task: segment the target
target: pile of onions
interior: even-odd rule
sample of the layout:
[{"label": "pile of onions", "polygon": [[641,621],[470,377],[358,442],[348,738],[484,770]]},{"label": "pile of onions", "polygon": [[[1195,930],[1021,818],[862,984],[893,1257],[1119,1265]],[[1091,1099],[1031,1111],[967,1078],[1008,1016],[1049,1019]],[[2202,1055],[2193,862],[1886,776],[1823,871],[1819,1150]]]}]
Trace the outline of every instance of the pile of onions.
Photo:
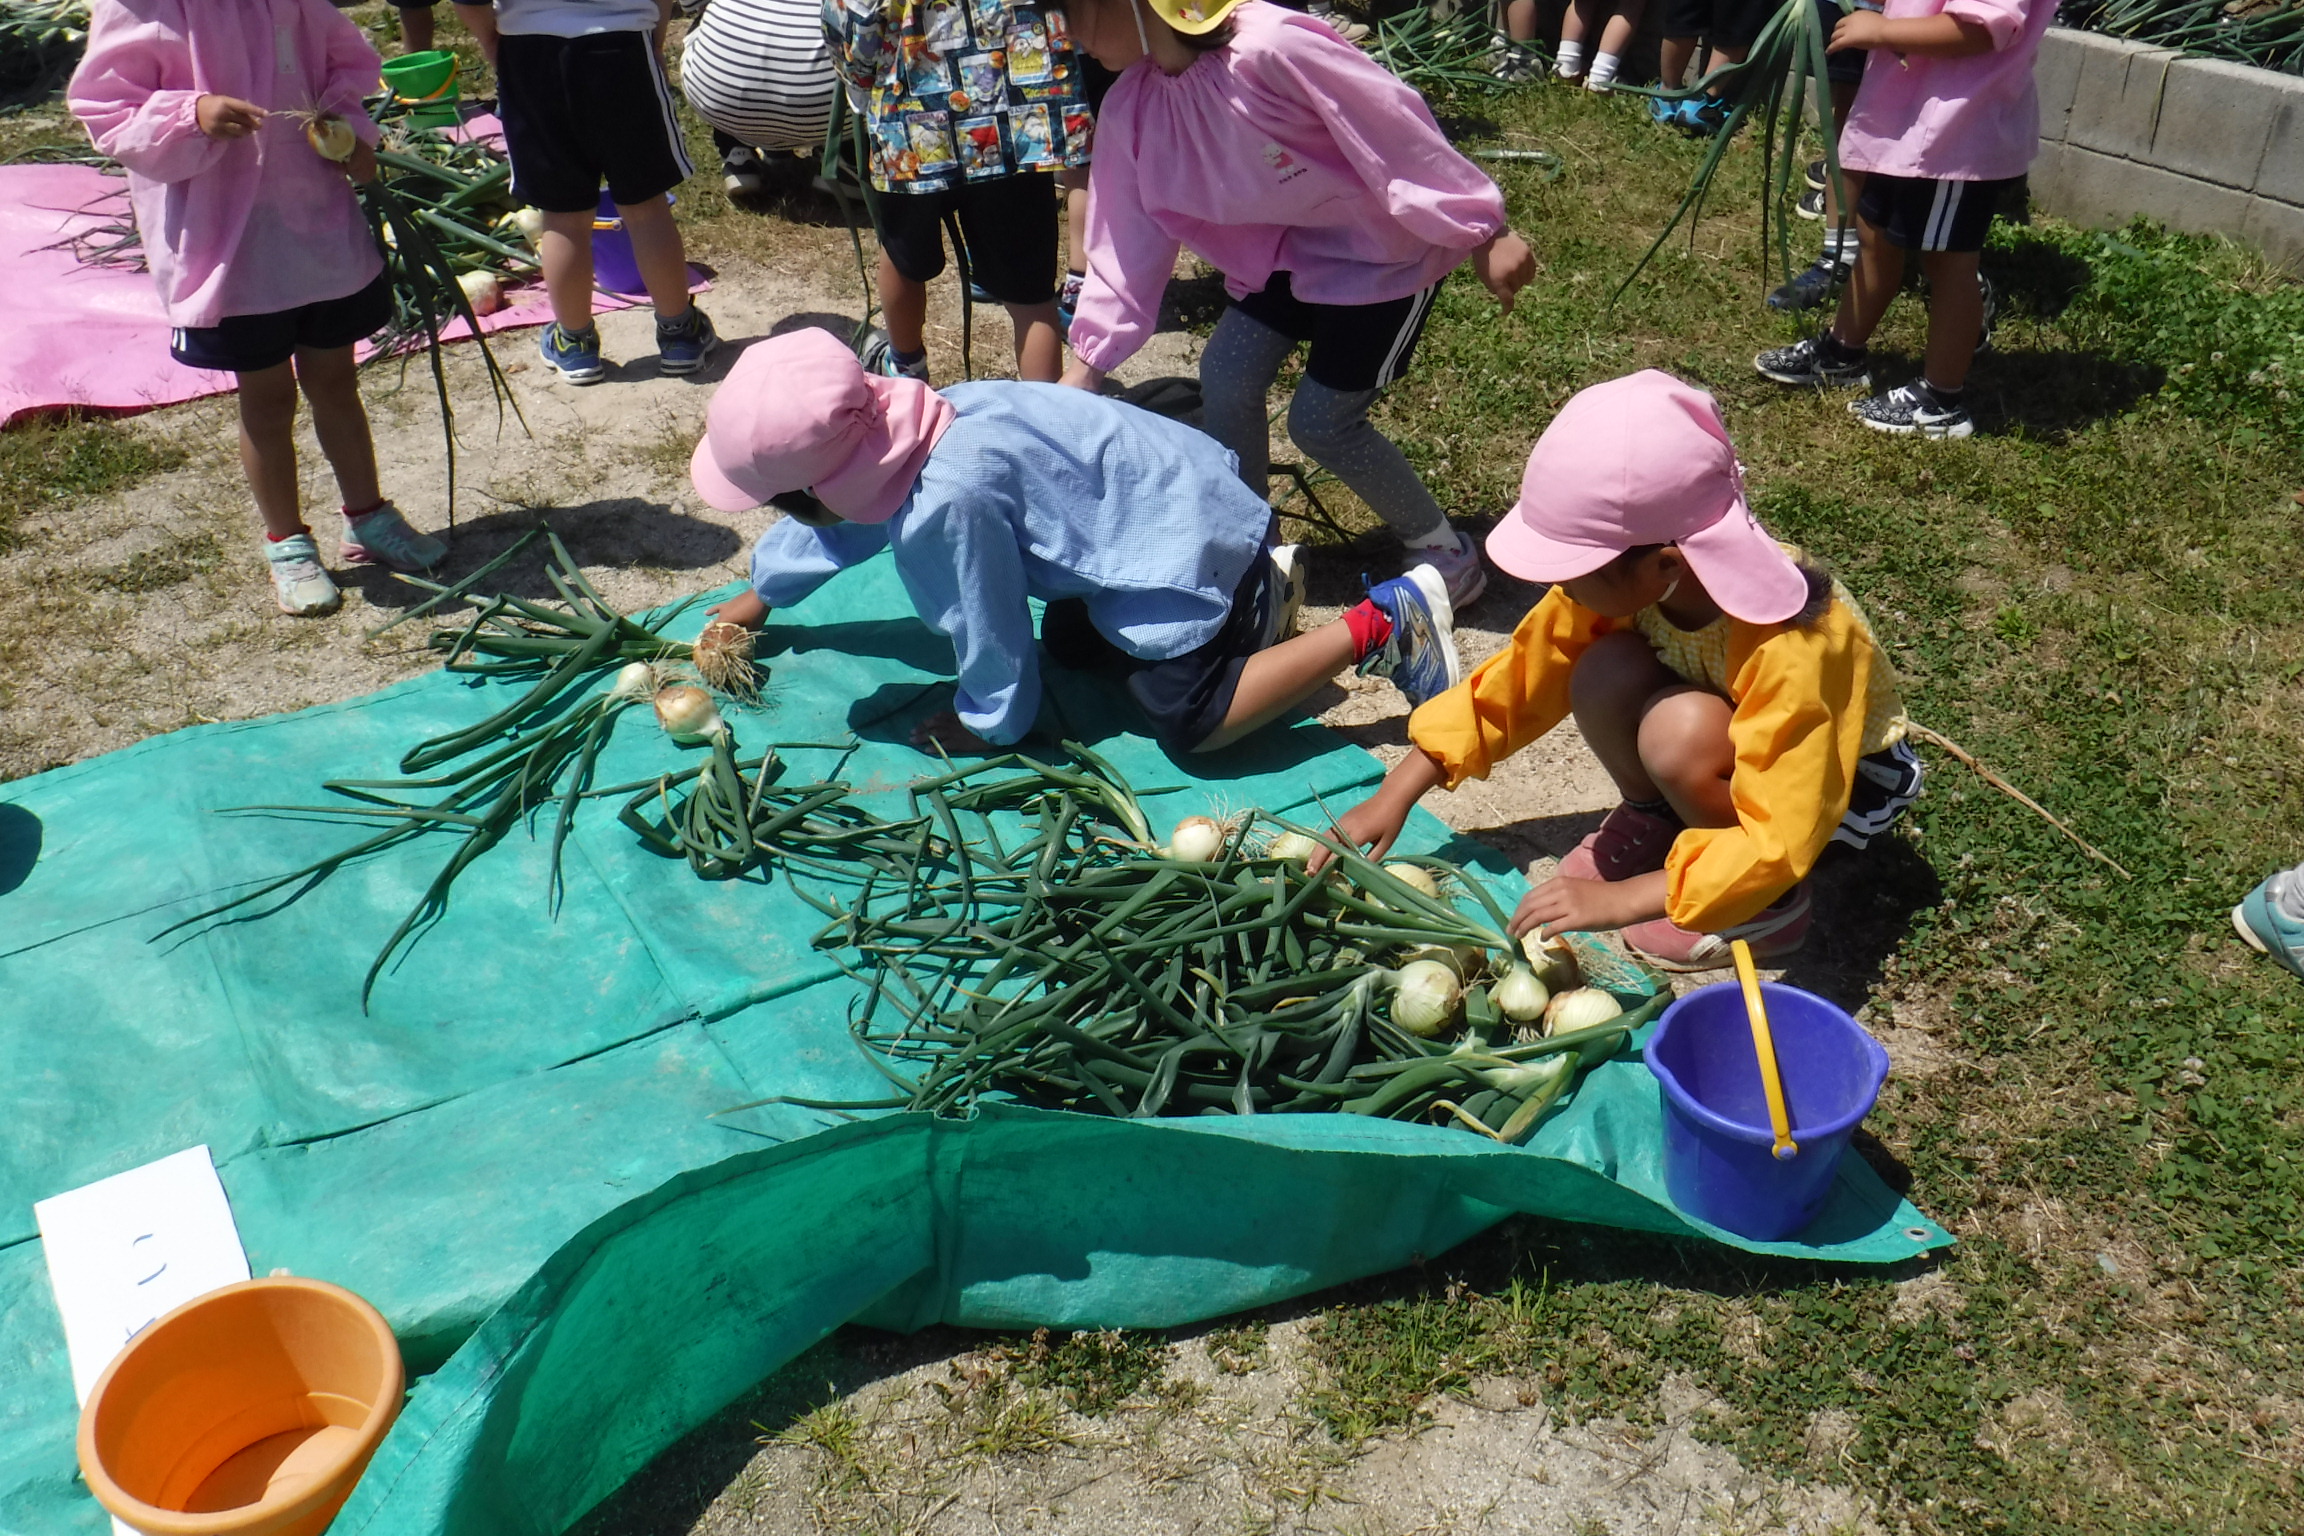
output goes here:
[{"label": "pile of onions", "polygon": [[1396,970],[1383,973],[1383,980],[1391,987],[1390,1014],[1392,1021],[1406,1032],[1424,1039],[1442,1034],[1455,1019],[1462,999],[1462,984],[1452,967],[1436,959],[1411,960]]},{"label": "pile of onions", "polygon": [[1169,842],[1160,852],[1165,856],[1179,861],[1198,863],[1214,860],[1224,848],[1228,834],[1223,824],[1204,814],[1182,818],[1172,831]]},{"label": "pile of onions", "polygon": [[1551,999],[1544,1011],[1544,1033],[1548,1036],[1569,1033],[1603,1023],[1620,1015],[1623,1009],[1613,996],[1599,988],[1581,987],[1559,993]]}]

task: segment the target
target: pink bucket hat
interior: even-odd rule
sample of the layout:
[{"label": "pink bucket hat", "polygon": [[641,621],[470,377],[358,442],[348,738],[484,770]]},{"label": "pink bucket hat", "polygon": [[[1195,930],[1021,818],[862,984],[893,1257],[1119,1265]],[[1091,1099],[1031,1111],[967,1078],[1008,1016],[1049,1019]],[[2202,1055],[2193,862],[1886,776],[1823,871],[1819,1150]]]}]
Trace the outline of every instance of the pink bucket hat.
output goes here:
[{"label": "pink bucket hat", "polygon": [[1783,623],[1805,606],[1809,590],[1800,569],[1755,519],[1745,499],[1742,475],[1716,404],[1709,394],[1661,371],[1647,370],[1587,388],[1564,405],[1530,454],[1518,503],[1489,536],[1485,548],[1497,567],[1530,582],[1557,583],[1593,573],[1632,546],[1675,543],[1712,598],[1732,617],[1755,624]]},{"label": "pink bucket hat", "polygon": [[692,454],[691,480],[704,502],[725,513],[749,510],[786,491],[808,490],[845,521],[870,524],[889,520],[908,497],[932,448],[953,419],[953,405],[923,382],[867,375],[850,349],[827,331],[809,327],[754,343],[738,358],[707,409],[707,432]]}]

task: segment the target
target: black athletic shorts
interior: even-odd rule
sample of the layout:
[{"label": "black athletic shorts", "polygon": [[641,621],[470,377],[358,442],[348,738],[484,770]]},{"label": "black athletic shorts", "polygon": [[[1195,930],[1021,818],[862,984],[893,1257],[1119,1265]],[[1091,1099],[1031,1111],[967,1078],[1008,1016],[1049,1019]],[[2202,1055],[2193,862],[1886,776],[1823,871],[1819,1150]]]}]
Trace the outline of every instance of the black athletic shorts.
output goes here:
[{"label": "black athletic shorts", "polygon": [[1401,299],[1364,305],[1333,305],[1302,301],[1293,296],[1290,273],[1274,272],[1263,289],[1233,302],[1233,307],[1291,340],[1310,344],[1305,373],[1315,382],[1338,392],[1357,392],[1389,385],[1406,371],[1441,284],[1437,282]]},{"label": "black athletic shorts", "polygon": [[513,195],[549,213],[592,212],[604,180],[614,202],[627,207],[648,202],[674,189],[693,172],[662,65],[647,32],[623,31],[571,37],[519,34],[500,36],[496,66],[500,116],[513,169]]},{"label": "black athletic shorts", "polygon": [[1703,37],[1716,48],[1748,49],[1778,7],[1774,0],[1665,0],[1660,23],[1662,36],[1677,38]]},{"label": "black athletic shorts", "polygon": [[431,10],[437,5],[437,0],[386,0],[393,9],[408,10],[420,9]]},{"label": "black athletic shorts", "polygon": [[[1825,59],[1827,79],[1834,84],[1855,85],[1861,82],[1869,52],[1862,49],[1844,49],[1837,52],[1828,52]],[[1844,14],[1836,0],[1816,0],[1816,6],[1827,43]],[[1878,0],[1865,0],[1859,7],[1877,12],[1882,8]]]},{"label": "black athletic shorts", "polygon": [[273,313],[226,317],[213,327],[175,329],[170,349],[173,359],[189,367],[244,373],[258,372],[289,361],[297,349],[326,350],[352,345],[375,334],[390,321],[396,308],[388,272],[381,272],[370,283],[350,295]]},{"label": "black athletic shorts", "polygon": [[1083,599],[1063,599],[1046,605],[1040,635],[1051,662],[1064,668],[1117,673],[1148,721],[1156,739],[1174,752],[1191,752],[1215,732],[1229,714],[1246,661],[1264,647],[1270,604],[1277,599],[1270,549],[1277,536],[1276,520],[1265,545],[1235,590],[1229,614],[1217,634],[1201,646],[1176,658],[1148,661],[1130,656],[1094,627]]},{"label": "black athletic shorts", "polygon": [[1053,301],[1058,278],[1058,205],[1054,175],[1032,171],[925,193],[881,192],[874,197],[876,235],[898,273],[913,282],[926,283],[940,275],[947,264],[941,222],[946,213],[956,213],[967,252],[970,278],[1003,304],[1036,305]]},{"label": "black athletic shorts", "polygon": [[1860,218],[1879,229],[1890,244],[1910,251],[1963,253],[1980,252],[2001,197],[2017,178],[1987,181],[1934,180],[1869,173],[1865,176],[1857,207]]}]

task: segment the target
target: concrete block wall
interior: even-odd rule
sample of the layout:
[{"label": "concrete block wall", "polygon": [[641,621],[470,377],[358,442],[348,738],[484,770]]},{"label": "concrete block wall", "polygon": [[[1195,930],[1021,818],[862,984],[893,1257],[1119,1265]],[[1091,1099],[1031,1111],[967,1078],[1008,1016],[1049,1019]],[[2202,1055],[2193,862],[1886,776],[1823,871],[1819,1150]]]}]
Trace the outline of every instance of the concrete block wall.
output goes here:
[{"label": "concrete block wall", "polygon": [[2034,205],[2071,222],[2100,227],[2117,226],[2140,214],[2185,231],[2226,233],[2259,249],[2275,261],[2304,276],[2304,78],[2191,57],[2090,32],[2052,28],[2044,40],[2036,71],[2042,118],[2042,146],[2029,178]]}]

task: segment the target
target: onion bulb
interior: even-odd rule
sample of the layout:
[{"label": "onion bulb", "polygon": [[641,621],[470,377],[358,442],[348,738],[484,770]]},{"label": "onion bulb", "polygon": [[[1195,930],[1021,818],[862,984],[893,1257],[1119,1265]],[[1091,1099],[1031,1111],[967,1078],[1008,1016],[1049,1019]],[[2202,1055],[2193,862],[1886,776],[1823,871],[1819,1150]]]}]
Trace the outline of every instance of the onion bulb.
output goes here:
[{"label": "onion bulb", "polygon": [[1569,1033],[1603,1023],[1621,1015],[1622,1009],[1613,996],[1599,988],[1582,987],[1559,993],[1551,999],[1544,1012],[1544,1032],[1547,1036]]},{"label": "onion bulb", "polygon": [[707,685],[724,693],[743,698],[751,698],[758,689],[761,674],[753,661],[755,638],[753,631],[732,621],[715,619],[705,625],[692,648],[692,658],[699,674]]},{"label": "onion bulb", "polygon": [[514,211],[509,217],[522,237],[532,246],[539,242],[544,229],[544,215],[541,210],[531,207],[524,207]]},{"label": "onion bulb", "polygon": [[619,699],[638,699],[653,698],[658,686],[656,670],[650,663],[634,661],[620,669],[609,691],[609,697]]},{"label": "onion bulb", "polygon": [[1491,994],[1503,1016],[1514,1024],[1533,1023],[1543,1018],[1551,995],[1544,982],[1526,964],[1514,962],[1503,978],[1492,987]]},{"label": "onion bulb", "polygon": [[1439,1035],[1455,1018],[1463,991],[1456,973],[1446,964],[1433,960],[1414,960],[1388,975],[1393,989],[1390,1004],[1391,1020],[1405,1031],[1424,1039]]},{"label": "onion bulb", "polygon": [[1177,823],[1167,846],[1163,851],[1167,857],[1184,862],[1206,862],[1215,858],[1224,847],[1227,836],[1224,826],[1214,819],[1203,815],[1185,817]]},{"label": "onion bulb", "polygon": [[501,279],[495,272],[482,270],[464,273],[458,280],[458,285],[475,316],[489,315],[503,307]]},{"label": "onion bulb", "polygon": [[1525,957],[1536,976],[1555,995],[1581,986],[1583,978],[1573,950],[1563,937],[1544,938],[1539,929],[1532,929],[1523,937],[1522,946]]},{"label": "onion bulb", "polygon": [[1322,851],[1323,845],[1309,835],[1292,831],[1284,832],[1272,840],[1266,850],[1267,856],[1303,865],[1316,853]]},{"label": "onion bulb", "polygon": [[1428,897],[1438,900],[1439,894],[1438,884],[1429,871],[1417,865],[1404,862],[1394,862],[1383,865],[1384,872]]},{"label": "onion bulb", "polygon": [[692,741],[721,735],[726,728],[709,694],[700,688],[683,684],[676,684],[659,689],[654,696],[654,708],[661,727],[677,740]]},{"label": "onion bulb", "polygon": [[358,139],[352,128],[341,116],[331,113],[311,115],[305,122],[305,136],[315,152],[331,162],[341,163],[348,162],[358,147]]}]

